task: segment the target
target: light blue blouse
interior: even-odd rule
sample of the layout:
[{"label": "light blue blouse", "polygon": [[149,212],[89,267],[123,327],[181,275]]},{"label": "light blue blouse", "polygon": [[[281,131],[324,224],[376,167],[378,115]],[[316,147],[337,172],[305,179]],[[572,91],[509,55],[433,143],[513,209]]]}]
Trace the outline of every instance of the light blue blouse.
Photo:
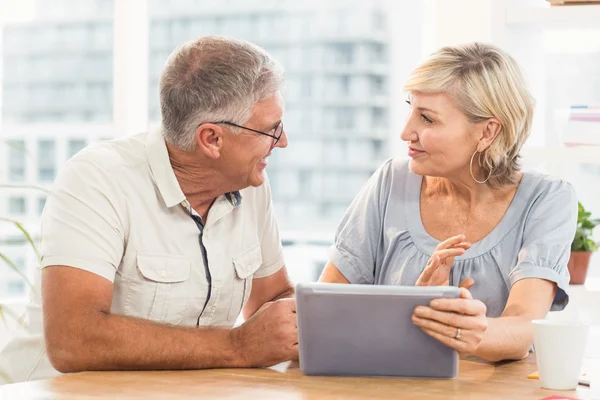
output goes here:
[{"label": "light blue blouse", "polygon": [[[466,278],[473,278],[475,283],[471,290],[473,296],[486,304],[488,317],[499,317],[504,310],[512,285],[524,278],[540,278],[555,282],[559,288],[551,310],[561,310],[567,305],[569,276],[567,265],[570,255],[570,246],[575,234],[577,214],[577,198],[570,183],[535,172],[525,172],[510,206],[497,226],[483,239],[475,243],[461,256],[455,258],[450,275],[450,284],[456,286]],[[353,201],[337,229],[335,241],[329,252],[330,259],[351,283],[370,284],[414,285],[439,242],[425,231],[420,215],[420,192],[422,177],[411,172],[407,161],[391,159],[377,170]]]}]

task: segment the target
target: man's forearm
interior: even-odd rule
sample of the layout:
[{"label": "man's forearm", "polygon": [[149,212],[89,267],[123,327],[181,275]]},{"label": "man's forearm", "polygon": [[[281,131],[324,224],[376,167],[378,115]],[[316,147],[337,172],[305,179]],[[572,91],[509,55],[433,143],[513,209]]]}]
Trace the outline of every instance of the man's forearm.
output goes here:
[{"label": "man's forearm", "polygon": [[52,335],[57,343],[47,342],[48,354],[55,367],[62,372],[72,372],[88,370],[193,369],[224,367],[240,367],[246,365],[229,329],[221,328],[198,328],[170,326],[124,316],[100,313],[92,318],[73,318],[72,321],[86,321],[77,325],[73,323],[63,327],[61,334]]},{"label": "man's forearm", "polygon": [[483,339],[474,355],[490,361],[513,360],[520,360],[527,356],[532,343],[531,321],[527,318],[514,316],[506,316],[508,317],[488,318],[488,328]]}]

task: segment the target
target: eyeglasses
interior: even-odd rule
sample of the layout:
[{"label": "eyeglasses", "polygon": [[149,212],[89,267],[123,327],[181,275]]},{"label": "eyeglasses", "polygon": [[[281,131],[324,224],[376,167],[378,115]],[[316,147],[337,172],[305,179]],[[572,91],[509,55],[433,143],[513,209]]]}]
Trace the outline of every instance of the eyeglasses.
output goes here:
[{"label": "eyeglasses", "polygon": [[242,126],[226,121],[219,121],[217,122],[211,122],[214,124],[224,124],[251,131],[259,134],[267,136],[273,138],[272,146],[276,145],[280,139],[283,133],[283,123],[281,120],[272,130],[274,131],[274,135]]}]

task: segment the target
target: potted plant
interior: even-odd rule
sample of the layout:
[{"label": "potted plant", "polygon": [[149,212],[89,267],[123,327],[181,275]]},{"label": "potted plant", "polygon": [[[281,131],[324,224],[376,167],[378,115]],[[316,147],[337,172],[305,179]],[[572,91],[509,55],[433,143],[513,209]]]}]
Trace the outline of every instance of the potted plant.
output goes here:
[{"label": "potted plant", "polygon": [[599,245],[592,238],[592,232],[595,227],[600,224],[600,219],[590,219],[591,212],[586,211],[582,204],[578,202],[578,210],[577,227],[575,236],[571,246],[571,256],[568,264],[568,268],[570,275],[570,284],[581,284],[585,283],[591,254],[598,249]]}]

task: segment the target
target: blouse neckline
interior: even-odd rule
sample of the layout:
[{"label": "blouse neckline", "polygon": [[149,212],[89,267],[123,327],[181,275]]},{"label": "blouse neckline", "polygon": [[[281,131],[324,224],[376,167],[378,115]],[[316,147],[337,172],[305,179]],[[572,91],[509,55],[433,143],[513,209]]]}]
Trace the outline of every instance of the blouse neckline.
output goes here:
[{"label": "blouse neckline", "polygon": [[[488,252],[498,244],[514,226],[518,222],[518,218],[522,215],[528,204],[529,199],[543,175],[533,172],[524,172],[516,192],[508,208],[498,224],[494,227],[490,233],[480,240],[472,244],[471,248],[461,256],[455,258],[456,261],[471,259],[482,255]],[[406,191],[405,190],[406,202],[407,220],[410,233],[416,246],[424,253],[431,256],[440,242],[436,239],[429,235],[425,229],[421,219],[421,214],[420,199],[423,176],[415,174],[408,168],[408,175]]]}]

